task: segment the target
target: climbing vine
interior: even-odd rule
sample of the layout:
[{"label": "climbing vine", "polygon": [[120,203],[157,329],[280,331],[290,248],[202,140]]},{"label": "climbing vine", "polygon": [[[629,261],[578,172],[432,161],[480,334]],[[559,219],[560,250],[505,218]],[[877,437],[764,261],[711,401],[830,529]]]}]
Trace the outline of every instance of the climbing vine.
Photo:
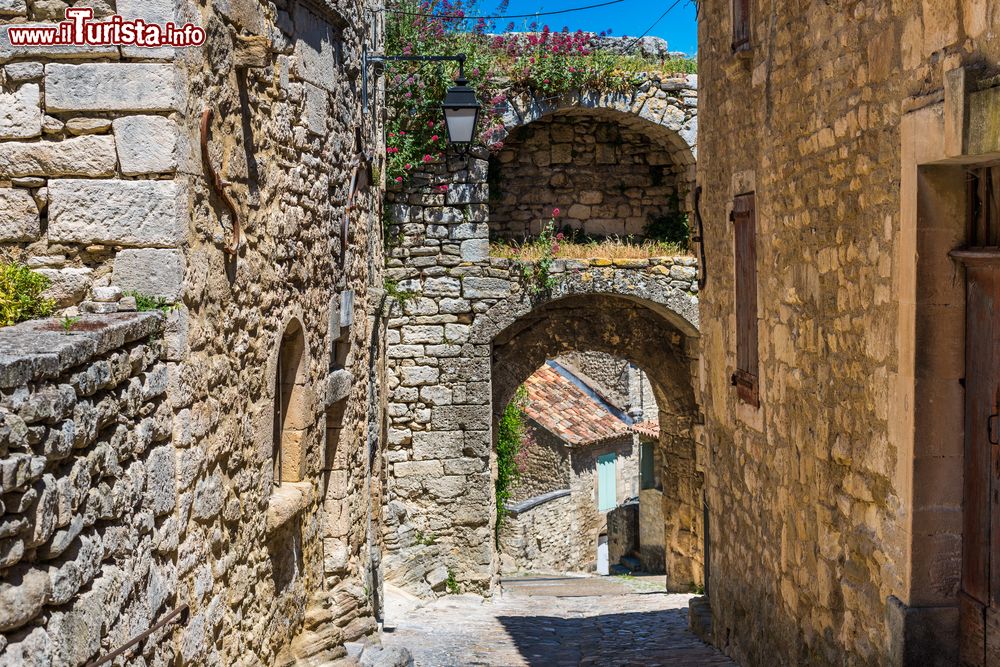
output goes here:
[{"label": "climbing vine", "polygon": [[499,423],[497,443],[497,468],[498,472],[495,486],[497,511],[496,536],[498,537],[503,522],[507,514],[506,503],[511,499],[514,487],[520,476],[520,471],[516,460],[520,451],[524,434],[524,419],[522,408],[527,398],[527,393],[524,387],[520,387],[516,393],[514,398],[506,407]]},{"label": "climbing vine", "polygon": [[[599,92],[627,91],[641,83],[647,73],[693,73],[696,67],[693,59],[673,58],[655,61],[602,48],[600,36],[581,31],[571,32],[567,26],[557,31],[534,22],[522,27],[530,32],[514,32],[514,22],[499,28],[495,23],[463,18],[476,13],[477,0],[399,0],[386,20],[386,52],[404,55],[466,55],[465,73],[483,105],[480,122],[480,143],[497,151],[502,145],[503,126],[502,119],[508,99],[529,91],[554,96],[581,89]],[[454,65],[396,61],[386,65],[389,114],[387,126],[387,178],[401,184],[421,165],[443,159],[447,141],[440,105],[457,72]],[[505,13],[507,0],[502,0],[496,10],[485,12],[494,15]]]}]

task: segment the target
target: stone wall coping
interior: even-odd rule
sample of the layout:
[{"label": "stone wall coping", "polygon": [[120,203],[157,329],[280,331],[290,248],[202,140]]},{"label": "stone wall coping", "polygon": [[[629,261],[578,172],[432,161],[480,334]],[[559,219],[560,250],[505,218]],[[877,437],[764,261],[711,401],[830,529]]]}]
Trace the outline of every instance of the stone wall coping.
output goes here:
[{"label": "stone wall coping", "polygon": [[506,505],[506,508],[510,515],[515,517],[534,508],[554,500],[571,495],[571,489],[561,489],[530,498],[519,503]]},{"label": "stone wall coping", "polygon": [[0,328],[0,389],[7,389],[30,382],[57,377],[67,370],[124,345],[162,331],[164,318],[159,312],[123,313],[81,316],[69,334],[64,333],[61,321],[57,318],[34,320],[8,327]]},{"label": "stone wall coping", "polygon": [[[697,266],[697,259],[693,256],[685,255],[645,258],[617,258],[599,257],[574,259],[554,259],[551,266],[556,269],[573,270],[591,268],[645,268],[657,266],[670,266],[674,265],[689,266]],[[498,257],[490,257],[491,264],[495,266],[507,266],[515,263],[524,264],[533,264],[539,260],[522,260],[514,258]]]}]

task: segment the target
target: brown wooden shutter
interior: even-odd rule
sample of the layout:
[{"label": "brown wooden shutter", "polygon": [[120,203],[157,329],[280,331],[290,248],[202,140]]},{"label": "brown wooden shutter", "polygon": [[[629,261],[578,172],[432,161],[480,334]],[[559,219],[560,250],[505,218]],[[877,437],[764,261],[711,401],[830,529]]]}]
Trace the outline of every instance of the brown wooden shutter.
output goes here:
[{"label": "brown wooden shutter", "polygon": [[732,217],[735,232],[736,345],[737,369],[733,379],[740,399],[755,406],[759,406],[757,288],[755,209],[755,193],[738,195],[734,201]]},{"label": "brown wooden shutter", "polygon": [[734,52],[745,51],[750,49],[750,20],[751,0],[732,0],[733,34],[732,48]]}]

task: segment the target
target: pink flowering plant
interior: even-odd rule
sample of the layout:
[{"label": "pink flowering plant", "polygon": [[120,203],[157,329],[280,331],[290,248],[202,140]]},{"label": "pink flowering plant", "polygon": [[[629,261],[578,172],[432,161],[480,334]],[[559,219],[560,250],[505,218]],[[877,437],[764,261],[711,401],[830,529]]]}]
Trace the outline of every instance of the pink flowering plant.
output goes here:
[{"label": "pink flowering plant", "polygon": [[[641,82],[644,73],[656,71],[669,74],[694,72],[694,60],[676,59],[657,62],[600,49],[595,34],[561,28],[558,32],[534,22],[521,27],[527,32],[514,32],[516,24],[510,23],[500,33],[496,23],[464,18],[478,14],[500,15],[506,12],[506,0],[493,9],[477,7],[477,0],[400,0],[387,15],[386,53],[413,55],[447,55],[466,54],[465,73],[483,106],[480,118],[478,142],[494,151],[501,149],[504,126],[502,120],[508,99],[528,91],[557,96],[579,88],[601,92],[628,90]],[[454,63],[392,62],[386,65],[389,114],[387,125],[387,175],[391,183],[404,184],[416,168],[444,159],[448,138],[440,106],[458,71]]]}]

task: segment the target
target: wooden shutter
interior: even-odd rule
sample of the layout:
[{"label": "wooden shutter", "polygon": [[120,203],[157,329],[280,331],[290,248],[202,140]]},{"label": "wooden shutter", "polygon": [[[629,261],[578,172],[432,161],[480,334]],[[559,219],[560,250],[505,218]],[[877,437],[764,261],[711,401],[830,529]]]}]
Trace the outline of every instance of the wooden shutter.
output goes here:
[{"label": "wooden shutter", "polygon": [[741,194],[735,198],[731,218],[734,224],[735,240],[736,341],[737,368],[733,378],[740,399],[755,406],[759,406],[757,288],[755,209],[755,193]]},{"label": "wooden shutter", "polygon": [[732,0],[733,35],[732,48],[734,52],[745,51],[750,49],[750,20],[751,0]]}]

